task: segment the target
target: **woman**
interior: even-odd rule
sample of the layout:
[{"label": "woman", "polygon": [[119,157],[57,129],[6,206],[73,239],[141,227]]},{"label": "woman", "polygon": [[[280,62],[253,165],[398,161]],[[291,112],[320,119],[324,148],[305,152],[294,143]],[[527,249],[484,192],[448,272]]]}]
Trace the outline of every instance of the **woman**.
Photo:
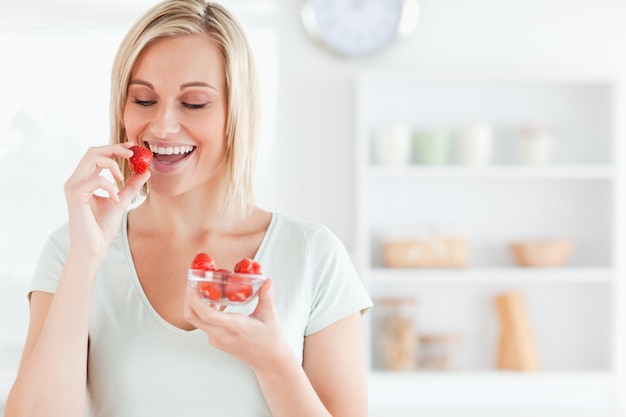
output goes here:
[{"label": "woman", "polygon": [[[112,81],[112,144],[88,150],[65,185],[69,222],[51,235],[42,252],[30,293],[31,321],[19,371],[7,403],[6,416],[84,416],[86,408],[92,416],[359,416],[367,416],[367,405],[361,315],[371,304],[340,241],[327,228],[254,206],[252,183],[257,126],[258,86],[253,58],[241,27],[223,7],[198,0],[172,0],[158,4],[139,20],[123,40],[115,60]],[[255,258],[269,278],[261,287],[257,302],[223,312],[203,302],[196,291],[187,285],[186,273],[196,253],[210,253],[218,267],[230,268],[243,258]],[[150,148],[155,156],[149,171],[138,175],[127,168],[133,144]],[[120,187],[98,175],[107,168]],[[105,198],[94,193],[100,188],[109,193]],[[137,205],[130,205],[137,195],[145,197]]]}]

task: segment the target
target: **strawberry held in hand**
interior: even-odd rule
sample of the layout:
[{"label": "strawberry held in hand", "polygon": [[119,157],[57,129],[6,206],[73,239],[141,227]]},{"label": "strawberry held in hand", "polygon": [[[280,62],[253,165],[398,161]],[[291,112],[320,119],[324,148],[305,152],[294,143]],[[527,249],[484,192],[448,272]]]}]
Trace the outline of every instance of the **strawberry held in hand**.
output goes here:
[{"label": "strawberry held in hand", "polygon": [[137,146],[137,145],[130,148],[134,154],[129,160],[130,167],[133,172],[140,174],[145,172],[148,170],[153,159],[153,153],[149,149],[142,146]]}]

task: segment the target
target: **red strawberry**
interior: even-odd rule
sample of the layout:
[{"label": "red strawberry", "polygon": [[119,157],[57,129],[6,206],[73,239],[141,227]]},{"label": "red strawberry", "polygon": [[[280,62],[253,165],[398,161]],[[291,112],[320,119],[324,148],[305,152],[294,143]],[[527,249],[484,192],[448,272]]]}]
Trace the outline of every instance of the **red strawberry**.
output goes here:
[{"label": "red strawberry", "polygon": [[245,278],[240,276],[235,275],[227,276],[224,286],[224,293],[229,300],[232,301],[241,302],[247,300],[252,294],[253,290],[252,286],[246,283],[247,282]]},{"label": "red strawberry", "polygon": [[234,272],[236,273],[253,274],[260,275],[262,274],[261,269],[261,265],[257,262],[252,259],[248,258],[244,258],[234,266]]},{"label": "red strawberry", "polygon": [[197,287],[198,290],[202,295],[210,300],[215,301],[219,300],[223,295],[223,291],[222,284],[214,282],[198,282]]},{"label": "red strawberry", "polygon": [[129,160],[131,170],[135,172],[140,174],[145,172],[148,170],[153,159],[153,154],[148,148],[141,146],[133,146],[130,148],[134,154]]},{"label": "red strawberry", "polygon": [[215,263],[212,257],[206,253],[198,253],[193,260],[191,265],[191,269],[195,269],[207,271],[215,271]]}]

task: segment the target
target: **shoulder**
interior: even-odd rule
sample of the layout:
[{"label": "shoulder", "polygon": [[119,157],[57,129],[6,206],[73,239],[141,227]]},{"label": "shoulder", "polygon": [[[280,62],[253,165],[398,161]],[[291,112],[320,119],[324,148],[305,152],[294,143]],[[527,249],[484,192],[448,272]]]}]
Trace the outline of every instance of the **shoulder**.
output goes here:
[{"label": "shoulder", "polygon": [[273,218],[270,227],[277,236],[283,239],[288,239],[292,245],[298,242],[311,248],[319,246],[337,245],[342,246],[342,241],[325,225],[311,221],[306,220],[282,213],[273,213]]},{"label": "shoulder", "polygon": [[43,250],[54,250],[60,253],[65,253],[69,250],[70,240],[70,228],[69,223],[70,222],[66,221],[50,233],[48,237],[45,245]]},{"label": "shoulder", "polygon": [[307,239],[314,239],[323,236],[321,237],[335,236],[333,232],[325,225],[295,217],[291,215],[278,212],[273,213],[272,225],[278,232],[291,234],[295,237],[302,237]]},{"label": "shoulder", "polygon": [[70,238],[69,223],[67,221],[49,234],[40,253],[34,272],[29,292],[36,291],[41,291],[55,294],[58,281],[60,277],[62,268],[66,260],[70,245]]},{"label": "shoulder", "polygon": [[334,269],[338,266],[351,266],[351,260],[343,243],[330,228],[322,224],[298,218],[293,216],[275,212],[272,221],[270,235],[267,244],[267,252],[271,252],[273,257],[278,257],[283,260],[287,259],[291,262],[299,265],[308,273],[313,273],[315,281],[322,277],[321,271],[329,271]]}]

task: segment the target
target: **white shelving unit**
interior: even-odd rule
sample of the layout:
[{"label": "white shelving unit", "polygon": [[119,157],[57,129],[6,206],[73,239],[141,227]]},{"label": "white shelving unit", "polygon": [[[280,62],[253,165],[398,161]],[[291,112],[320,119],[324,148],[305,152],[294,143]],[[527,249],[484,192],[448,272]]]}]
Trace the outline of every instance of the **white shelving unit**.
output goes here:
[{"label": "white shelving unit", "polygon": [[[607,75],[560,72],[470,72],[442,73],[371,71],[359,75],[356,87],[357,182],[356,248],[355,261],[373,298],[412,294],[419,299],[419,329],[426,331],[455,331],[465,335],[458,371],[386,371],[375,368],[373,344],[377,333],[370,318],[366,335],[370,351],[370,398],[372,413],[437,410],[460,416],[472,410],[532,408],[559,411],[577,409],[607,414],[617,412],[624,379],[619,351],[624,337],[622,269],[624,193],[623,123],[622,88],[619,78]],[[399,168],[377,166],[372,154],[373,132],[380,126],[400,122],[409,124],[415,131],[432,127],[448,129],[453,140],[455,132],[468,123],[489,122],[495,129],[495,153],[491,165],[478,168],[457,164],[453,145],[449,164],[433,166],[413,164]],[[454,225],[469,231],[470,263],[465,268],[385,268],[382,261],[382,238],[387,232]],[[498,326],[493,300],[496,294],[516,289],[523,292],[541,367],[535,372],[502,371],[495,368]],[[575,249],[566,266],[557,268],[525,268],[516,266],[507,246],[514,240],[564,236],[575,241]],[[513,144],[514,131],[526,121],[545,122],[558,133],[551,164],[538,167],[517,164]]]}]

